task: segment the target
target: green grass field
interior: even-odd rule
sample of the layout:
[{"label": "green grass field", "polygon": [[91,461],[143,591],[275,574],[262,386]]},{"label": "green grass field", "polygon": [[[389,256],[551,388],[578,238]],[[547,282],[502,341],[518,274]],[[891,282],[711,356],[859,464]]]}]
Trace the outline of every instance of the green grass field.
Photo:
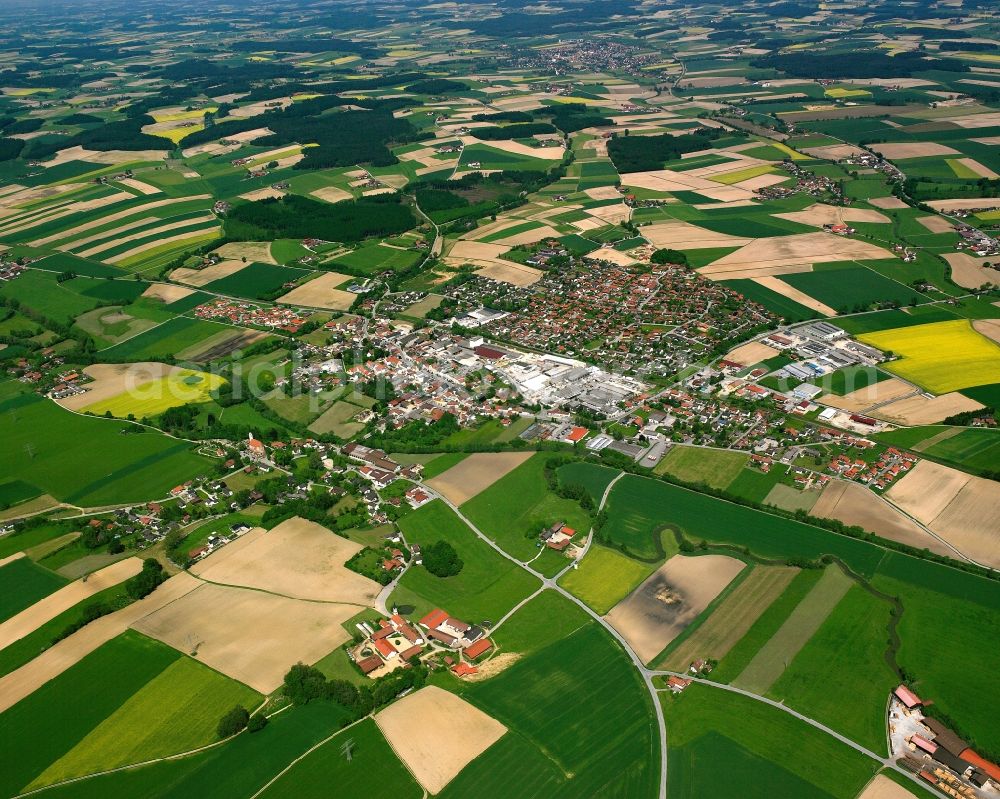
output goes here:
[{"label": "green grass field", "polygon": [[[478,796],[523,799],[545,795],[558,797],[653,796],[659,773],[659,750],[648,695],[626,656],[600,627],[589,623],[568,636],[552,639],[552,643],[485,682],[459,685],[462,696],[505,724],[510,730],[504,738],[463,770],[439,796],[454,797]],[[517,780],[497,780],[497,774],[517,774]]]},{"label": "green grass field", "polygon": [[527,559],[536,553],[537,536],[543,526],[548,526],[560,521],[581,532],[587,531],[591,525],[589,515],[574,501],[559,497],[549,492],[543,475],[544,465],[550,454],[538,453],[461,506],[463,513],[478,527],[508,552],[518,558]]},{"label": "green grass field", "polygon": [[311,274],[310,270],[305,270],[254,262],[233,274],[207,284],[203,288],[207,291],[251,299],[262,298],[280,289],[285,283],[300,280]]},{"label": "green grass field", "polygon": [[405,573],[391,599],[396,606],[415,606],[414,615],[419,617],[437,606],[472,624],[488,620],[495,622],[538,586],[537,580],[499,555],[476,538],[473,532],[441,501],[436,500],[408,514],[398,521],[408,542],[420,544],[424,548],[438,540],[446,540],[453,546],[464,563],[462,571],[456,575],[444,578],[435,576],[422,566],[413,566]]},{"label": "green grass field", "polygon": [[[898,629],[902,642],[897,657],[900,666],[916,678],[915,688],[926,699],[933,700],[936,708],[952,719],[959,732],[981,750],[1000,753],[1000,730],[994,722],[1000,712],[1000,693],[994,690],[993,654],[1000,648],[1000,631],[994,621],[1000,605],[1000,590],[996,583],[923,562],[915,568],[909,559],[893,555],[886,560],[873,582],[876,588],[900,599],[904,608]],[[949,646],[932,651],[925,645],[928,634],[947,641]]]},{"label": "green grass field", "polygon": [[[373,720],[366,719],[325,744],[294,765],[260,796],[270,799],[301,799],[301,797],[326,795],[334,785],[338,795],[371,797],[375,799],[419,799],[423,792],[408,771],[398,759]],[[350,763],[341,755],[340,748],[348,738],[354,743]]]},{"label": "green grass field", "polygon": [[569,572],[560,582],[562,586],[581,599],[597,612],[603,615],[641,583],[653,571],[653,564],[641,562],[608,548],[594,544],[576,569]]},{"label": "green grass field", "polygon": [[770,688],[767,694],[827,725],[876,752],[885,751],[885,701],[900,680],[886,660],[891,605],[855,584],[833,609],[816,632],[790,662],[780,677]]},{"label": "green grass field", "polygon": [[673,447],[654,469],[655,474],[668,474],[691,484],[703,484],[719,489],[726,488],[736,477],[747,463],[750,457],[745,453],[732,451],[678,445]]},{"label": "green grass field", "polygon": [[317,702],[277,714],[262,732],[240,735],[222,745],[190,757],[172,761],[165,761],[141,768],[121,771],[46,791],[43,796],[61,799],[101,799],[142,796],[152,799],[186,799],[193,796],[211,796],[215,799],[245,799],[259,790],[294,760],[327,738],[344,723],[344,710],[334,703]]},{"label": "green grass field", "polygon": [[184,317],[177,317],[107,350],[105,354],[118,360],[156,360],[171,356],[175,356],[215,335],[232,329],[218,323]]},{"label": "green grass field", "polygon": [[467,453],[445,453],[435,457],[429,462],[425,464],[422,475],[424,480],[431,479],[441,474],[459,463],[467,457]]},{"label": "green grass field", "polygon": [[65,585],[68,581],[51,571],[36,564],[25,556],[0,567],[0,622],[7,620]]},{"label": "green grass field", "polygon": [[106,718],[127,702],[131,696],[182,655],[171,648],[133,632],[128,632],[103,645],[33,693],[0,715],[5,763],[5,768],[0,771],[0,792],[8,796],[15,794],[79,743]]},{"label": "green grass field", "polygon": [[733,685],[760,694],[765,693],[782,675],[791,662],[822,625],[853,584],[850,579],[837,566],[825,568],[824,574],[812,589],[795,608],[776,632],[761,648],[743,670],[733,681]]},{"label": "green grass field", "polygon": [[862,266],[851,266],[844,268],[828,269],[785,275],[781,278],[790,285],[838,311],[864,310],[873,302],[896,301],[904,305],[920,295],[913,290],[895,281],[886,278],[874,271]]},{"label": "green grass field", "polygon": [[566,485],[578,484],[583,486],[594,501],[595,505],[599,503],[607,487],[618,473],[615,469],[595,464],[574,462],[561,466],[557,471],[558,477],[561,484]]},{"label": "green grass field", "polygon": [[33,783],[34,787],[189,750],[216,740],[216,725],[224,713],[239,704],[251,710],[260,704],[262,697],[251,689],[187,657],[180,657],[151,680],[88,734],[86,738],[41,774]]},{"label": "green grass field", "polygon": [[691,685],[678,697],[662,695],[670,741],[668,790],[670,799],[695,799],[699,797],[739,796],[748,799],[769,799],[778,795],[806,799],[853,799],[878,768],[878,764],[822,732],[777,709],[748,698],[700,685]]},{"label": "green grass field", "polygon": [[545,590],[527,603],[491,634],[499,650],[527,655],[539,650],[589,624],[590,618],[583,609],[555,591]]},{"label": "green grass field", "polygon": [[138,428],[123,422],[79,416],[62,409],[52,402],[33,395],[27,395],[0,403],[0,432],[7,445],[0,450],[0,473],[19,474],[22,478],[60,500],[88,506],[162,498],[174,486],[196,475],[209,473],[213,462],[194,453],[190,444],[153,432],[133,432]]},{"label": "green grass field", "polygon": [[912,449],[930,458],[971,470],[995,470],[1000,462],[1000,431],[989,428],[960,428],[937,425],[894,430],[879,435],[879,440],[885,443]]},{"label": "green grass field", "polygon": [[841,536],[789,519],[776,516],[648,478],[626,476],[613,487],[607,506],[608,521],[601,532],[614,544],[624,544],[642,557],[656,557],[654,532],[668,525],[678,528],[692,539],[749,547],[757,555],[777,558],[800,557],[815,559],[825,554],[837,555],[861,575],[871,575],[884,554],[883,550],[866,542]]}]

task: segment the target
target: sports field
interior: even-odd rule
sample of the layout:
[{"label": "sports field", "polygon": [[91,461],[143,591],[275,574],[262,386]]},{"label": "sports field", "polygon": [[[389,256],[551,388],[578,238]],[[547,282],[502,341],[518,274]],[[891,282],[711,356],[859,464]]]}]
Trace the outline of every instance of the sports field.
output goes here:
[{"label": "sports field", "polygon": [[1000,346],[975,331],[968,320],[956,320],[860,334],[860,340],[877,348],[895,353],[901,359],[885,363],[885,368],[937,394],[992,383],[1000,382]]}]

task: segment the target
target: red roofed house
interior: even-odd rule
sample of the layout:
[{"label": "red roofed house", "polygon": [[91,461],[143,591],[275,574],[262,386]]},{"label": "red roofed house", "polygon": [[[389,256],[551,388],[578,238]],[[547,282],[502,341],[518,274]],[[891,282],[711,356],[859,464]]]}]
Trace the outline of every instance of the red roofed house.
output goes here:
[{"label": "red roofed house", "polygon": [[906,686],[902,684],[893,692],[897,699],[909,709],[922,705],[922,700]]},{"label": "red roofed house", "polygon": [[929,754],[933,755],[938,749],[937,745],[930,741],[918,735],[913,735],[910,740],[913,745]]},{"label": "red roofed house", "polygon": [[571,443],[575,443],[583,439],[588,434],[588,428],[584,427],[573,427],[566,437],[566,440]]},{"label": "red roofed house", "polygon": [[418,624],[430,630],[436,628],[448,619],[448,614],[444,611],[438,608],[426,614],[423,618],[419,620]]},{"label": "red roofed house", "polygon": [[690,680],[672,675],[667,679],[667,687],[674,693],[679,693],[691,684],[691,680]]},{"label": "red roofed house", "polygon": [[475,659],[490,651],[493,647],[492,643],[489,639],[484,637],[464,649],[465,656],[470,659]]},{"label": "red roofed house", "polygon": [[373,641],[373,644],[376,649],[384,658],[389,659],[396,657],[398,653],[393,645],[386,638],[382,638]]},{"label": "red roofed house", "polygon": [[471,665],[460,661],[459,663],[452,667],[451,671],[459,677],[464,677],[478,673],[478,669]]}]

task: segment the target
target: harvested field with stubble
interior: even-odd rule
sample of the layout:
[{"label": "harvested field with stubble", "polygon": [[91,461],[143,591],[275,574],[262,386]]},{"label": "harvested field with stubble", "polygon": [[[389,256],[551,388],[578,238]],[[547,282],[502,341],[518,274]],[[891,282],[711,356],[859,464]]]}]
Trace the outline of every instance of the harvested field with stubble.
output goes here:
[{"label": "harvested field with stubble", "polygon": [[874,416],[902,425],[920,425],[933,424],[955,415],[984,408],[982,404],[957,392],[951,392],[935,397],[929,397],[923,394],[904,398],[881,406],[872,412]]},{"label": "harvested field with stubble", "polygon": [[297,662],[312,664],[348,640],[349,636],[342,624],[358,612],[357,606],[323,602],[309,602],[250,589],[201,582],[194,590],[159,610],[145,616],[132,625],[134,629],[193,656],[210,667],[247,685],[264,694],[269,694],[278,688],[290,666]]},{"label": "harvested field with stubble", "polygon": [[229,242],[214,250],[223,260],[235,260],[240,261],[245,258],[249,261],[276,264],[277,262],[271,254],[271,242]]},{"label": "harvested field with stubble", "polygon": [[473,453],[456,465],[439,475],[427,481],[427,485],[458,507],[488,488],[501,478],[529,459],[535,453],[531,452],[501,452],[499,453]]},{"label": "harvested field with stubble", "polygon": [[605,618],[625,639],[643,662],[648,663],[691,624],[742,570],[746,564],[737,559],[721,555],[706,555],[693,557],[676,554],[648,578],[628,597],[612,609]]},{"label": "harvested field with stubble", "polygon": [[524,287],[532,285],[540,279],[543,273],[532,267],[505,262],[488,265],[476,270],[477,275],[501,282],[505,282],[518,287]]},{"label": "harvested field with stubble", "polygon": [[724,356],[726,360],[746,366],[750,366],[773,357],[779,354],[778,350],[760,342],[755,342],[744,344],[739,346],[730,351]]},{"label": "harvested field with stubble", "polygon": [[333,272],[324,272],[318,276],[296,287],[276,300],[277,302],[290,305],[300,305],[309,307],[343,311],[349,309],[357,298],[356,294],[337,288],[353,279],[349,276]]},{"label": "harvested field with stubble", "polygon": [[427,686],[394,703],[374,716],[375,721],[395,752],[413,774],[422,787],[432,794],[439,793],[467,765],[500,739],[508,730],[503,724],[454,694],[435,686]]},{"label": "harvested field with stubble", "polygon": [[66,610],[104,590],[138,574],[142,568],[142,562],[140,558],[131,557],[108,566],[88,576],[87,581],[77,580],[57,590],[0,624],[0,650],[31,633]]},{"label": "harvested field with stubble", "polygon": [[796,655],[819,628],[830,613],[854,583],[838,566],[829,566],[816,584],[791,613],[775,634],[767,641],[743,670],[731,683],[737,687],[763,695],[780,676]]},{"label": "harvested field with stubble", "polygon": [[202,287],[217,280],[230,277],[250,265],[239,260],[224,260],[217,263],[200,269],[182,268],[175,269],[170,275],[170,279],[193,287]]},{"label": "harvested field with stubble", "polygon": [[920,549],[926,548],[938,554],[954,556],[954,551],[923,531],[918,525],[866,488],[856,483],[838,480],[827,483],[810,514],[820,518],[836,519],[848,525],[856,525],[879,536]]},{"label": "harvested field with stubble", "polygon": [[252,588],[297,599],[371,606],[381,587],[374,581],[345,567],[344,563],[362,549],[361,545],[340,536],[320,525],[299,517],[292,517],[268,531],[256,528],[191,567],[191,573],[208,582]]},{"label": "harvested field with stubble", "polygon": [[723,601],[714,611],[710,617],[658,664],[659,668],[685,672],[693,660],[700,658],[719,660],[739,641],[762,614],[785,590],[800,569],[793,567],[757,566]]},{"label": "harvested field with stubble", "polygon": [[862,411],[875,404],[887,403],[893,400],[916,394],[918,390],[913,386],[895,377],[865,386],[847,393],[842,396],[835,394],[826,394],[819,397],[817,402],[847,411],[854,412]]},{"label": "harvested field with stubble", "polygon": [[871,148],[888,159],[905,159],[960,154],[954,148],[934,142],[904,142],[902,143],[892,143],[872,144]]},{"label": "harvested field with stubble", "polygon": [[957,284],[965,288],[977,288],[986,283],[1000,283],[1000,271],[982,266],[985,261],[991,261],[991,259],[976,258],[965,253],[948,253],[943,255],[951,268],[951,279]]},{"label": "harvested field with stubble", "polygon": [[967,556],[980,563],[1000,569],[1000,483],[971,475],[924,459],[913,470],[886,493],[887,498],[906,512],[923,523]]},{"label": "harvested field with stubble", "polygon": [[916,799],[916,795],[883,774],[877,774],[856,799]]},{"label": "harvested field with stubble", "polygon": [[184,298],[193,293],[193,290],[185,287],[166,283],[153,283],[145,290],[141,296],[145,298],[160,300],[166,304],[169,304]]}]

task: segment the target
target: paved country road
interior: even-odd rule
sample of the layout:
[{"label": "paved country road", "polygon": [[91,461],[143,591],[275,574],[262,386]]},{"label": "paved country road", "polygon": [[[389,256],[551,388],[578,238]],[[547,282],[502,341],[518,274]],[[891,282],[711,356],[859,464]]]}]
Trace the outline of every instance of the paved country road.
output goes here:
[{"label": "paved country road", "polygon": [[[620,644],[639,672],[652,700],[659,733],[660,761],[659,799],[667,799],[667,731],[659,693],[666,689],[658,689],[653,681],[656,676],[680,676],[713,688],[741,695],[766,704],[776,709],[789,714],[892,770],[904,776],[916,784],[922,785],[914,775],[901,767],[890,757],[878,754],[816,720],[790,708],[781,702],[726,684],[675,672],[647,668],[622,635],[602,617],[581,600],[559,585],[557,581],[571,568],[572,563],[552,578],[546,577],[525,563],[512,556],[487,536],[449,500],[425,484],[420,485],[426,492],[440,499],[483,541],[503,557],[517,565],[541,581],[541,587],[506,614],[496,626],[505,621],[518,609],[544,590],[553,590],[578,606],[605,629]],[[606,488],[597,510],[603,509],[615,483],[625,475],[623,471]],[[589,550],[594,532],[592,528],[583,551]]]}]

